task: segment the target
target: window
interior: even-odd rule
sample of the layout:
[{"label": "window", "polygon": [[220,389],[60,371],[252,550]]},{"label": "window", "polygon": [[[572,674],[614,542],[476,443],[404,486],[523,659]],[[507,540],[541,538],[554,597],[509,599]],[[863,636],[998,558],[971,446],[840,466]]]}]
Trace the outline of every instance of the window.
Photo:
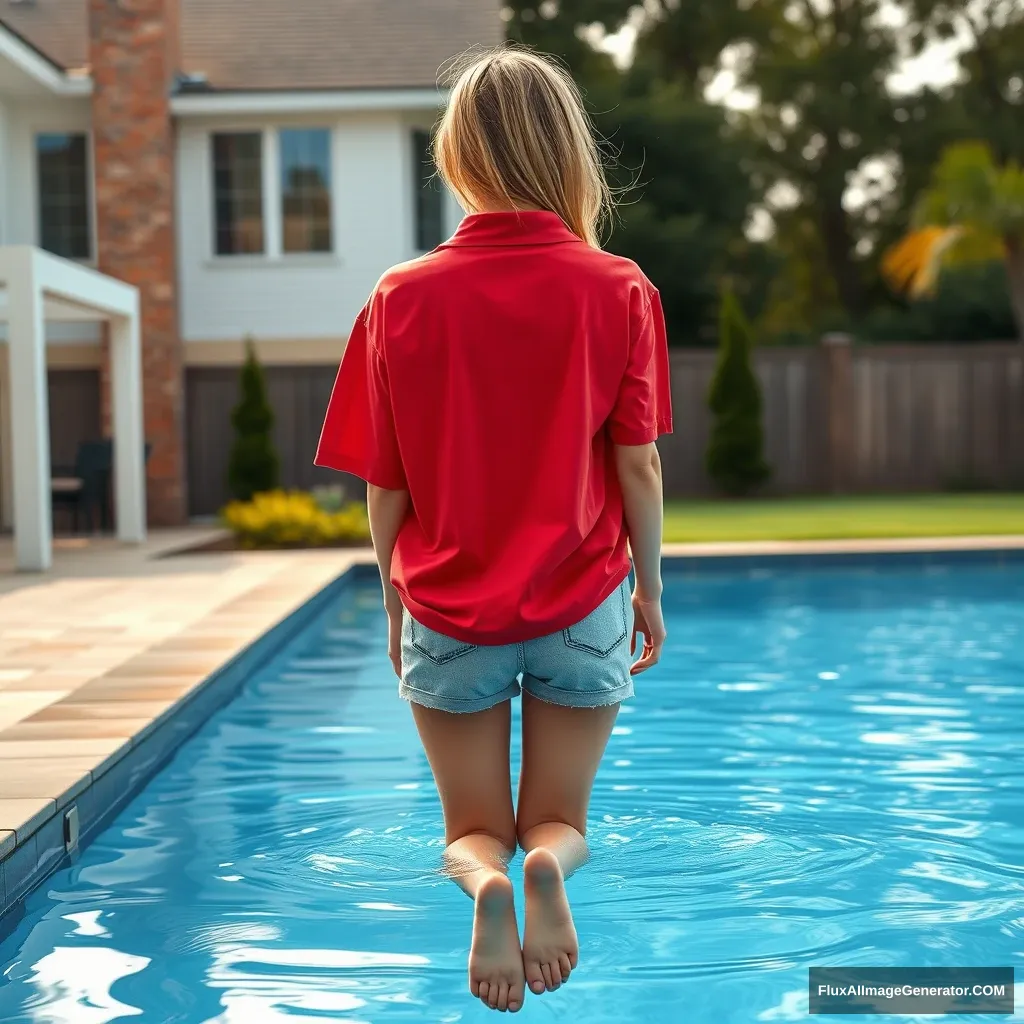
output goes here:
[{"label": "window", "polygon": [[83,133],[45,133],[36,136],[39,233],[41,247],[59,256],[74,259],[88,259],[92,255],[89,201],[87,136]]},{"label": "window", "polygon": [[413,181],[415,196],[415,241],[417,250],[425,252],[431,251],[445,240],[444,221],[444,189],[436,174],[431,152],[431,140],[429,131],[416,130],[412,132],[413,166]]},{"label": "window", "polygon": [[331,185],[330,134],[327,129],[309,128],[305,129],[282,129],[279,135],[282,225],[282,248],[284,253],[329,253],[332,248],[331,213]]},{"label": "window", "polygon": [[262,135],[259,131],[258,132],[217,133],[212,136],[215,222],[215,253],[219,255],[260,254],[264,252],[263,198],[263,166]]}]

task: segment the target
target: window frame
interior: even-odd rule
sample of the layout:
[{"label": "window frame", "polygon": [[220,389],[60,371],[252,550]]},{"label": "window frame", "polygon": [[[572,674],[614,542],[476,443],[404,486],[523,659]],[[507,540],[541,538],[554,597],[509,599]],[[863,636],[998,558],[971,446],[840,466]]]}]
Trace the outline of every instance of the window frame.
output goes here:
[{"label": "window frame", "polygon": [[[48,252],[43,245],[42,205],[43,193],[39,162],[39,139],[43,136],[82,136],[85,141],[84,168],[85,184],[86,235],[88,243],[88,255],[79,257],[51,254],[78,264],[92,267],[96,266],[98,246],[97,233],[97,218],[95,198],[95,174],[94,139],[92,131],[86,127],[44,122],[30,126],[31,154],[30,191],[32,198],[31,225],[32,244]],[[5,224],[5,232],[9,233],[10,226]]]},{"label": "window frame", "polygon": [[[267,129],[257,126],[233,125],[213,128],[208,131],[206,140],[207,200],[209,213],[208,226],[208,243],[211,258],[219,262],[260,261],[266,260],[271,251],[271,229],[268,217],[267,172],[268,155],[267,148]],[[258,136],[260,140],[260,177],[261,199],[260,210],[262,234],[262,250],[257,252],[218,252],[218,245],[216,154],[216,137],[232,135],[249,135]]]},{"label": "window frame", "polygon": [[[339,262],[339,239],[340,235],[339,209],[337,124],[319,119],[252,123],[243,121],[221,123],[205,128],[205,204],[208,221],[206,229],[208,263],[214,266],[277,266],[291,264],[335,264]],[[330,251],[285,252],[283,246],[283,192],[281,186],[281,167],[280,134],[283,130],[321,129],[327,132],[330,164],[330,217],[331,247]],[[264,249],[262,253],[219,254],[216,250],[216,205],[213,155],[214,135],[256,133],[262,136],[262,211],[264,234]]]},{"label": "window frame", "polygon": [[[280,221],[280,259],[330,257],[336,253],[336,208],[334,130],[329,124],[280,124],[275,128],[276,163],[276,211]],[[283,177],[283,135],[287,132],[315,132],[322,133],[326,142],[327,164],[327,189],[328,209],[327,213],[328,247],[324,249],[289,250],[285,248],[285,227],[286,223],[285,208],[286,192]]]}]

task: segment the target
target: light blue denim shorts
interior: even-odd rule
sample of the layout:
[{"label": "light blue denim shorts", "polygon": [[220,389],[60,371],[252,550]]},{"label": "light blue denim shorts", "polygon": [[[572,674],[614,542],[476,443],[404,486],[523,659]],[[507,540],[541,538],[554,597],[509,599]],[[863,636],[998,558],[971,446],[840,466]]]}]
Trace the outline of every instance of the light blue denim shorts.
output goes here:
[{"label": "light blue denim shorts", "polygon": [[402,677],[399,688],[400,697],[424,706],[450,712],[473,712],[485,710],[520,693],[521,689],[544,701],[568,707],[588,708],[615,704],[634,695],[629,646],[632,619],[629,577],[591,613],[573,626],[533,640],[497,646],[480,646],[457,641],[422,625],[405,610],[402,633]]}]

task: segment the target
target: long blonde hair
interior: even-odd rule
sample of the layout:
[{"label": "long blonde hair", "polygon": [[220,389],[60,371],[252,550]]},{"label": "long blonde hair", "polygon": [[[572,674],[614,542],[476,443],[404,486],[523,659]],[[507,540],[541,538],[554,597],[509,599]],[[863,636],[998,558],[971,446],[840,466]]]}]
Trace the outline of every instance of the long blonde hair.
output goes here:
[{"label": "long blonde hair", "polygon": [[600,151],[580,93],[568,72],[548,57],[520,47],[506,46],[461,60],[450,70],[457,78],[434,140],[435,162],[443,179],[470,213],[497,208],[549,210],[559,215],[571,231],[591,245],[599,248],[602,225],[613,209],[613,197],[603,169]]}]

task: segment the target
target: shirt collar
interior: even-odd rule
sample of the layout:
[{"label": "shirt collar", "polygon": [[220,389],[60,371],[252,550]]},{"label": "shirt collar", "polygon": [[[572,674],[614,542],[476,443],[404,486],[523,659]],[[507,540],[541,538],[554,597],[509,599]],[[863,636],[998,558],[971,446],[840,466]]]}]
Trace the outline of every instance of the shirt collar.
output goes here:
[{"label": "shirt collar", "polygon": [[571,242],[581,242],[580,238],[571,231],[557,214],[549,211],[511,211],[469,214],[465,217],[453,236],[441,247],[516,246],[543,245]]}]

